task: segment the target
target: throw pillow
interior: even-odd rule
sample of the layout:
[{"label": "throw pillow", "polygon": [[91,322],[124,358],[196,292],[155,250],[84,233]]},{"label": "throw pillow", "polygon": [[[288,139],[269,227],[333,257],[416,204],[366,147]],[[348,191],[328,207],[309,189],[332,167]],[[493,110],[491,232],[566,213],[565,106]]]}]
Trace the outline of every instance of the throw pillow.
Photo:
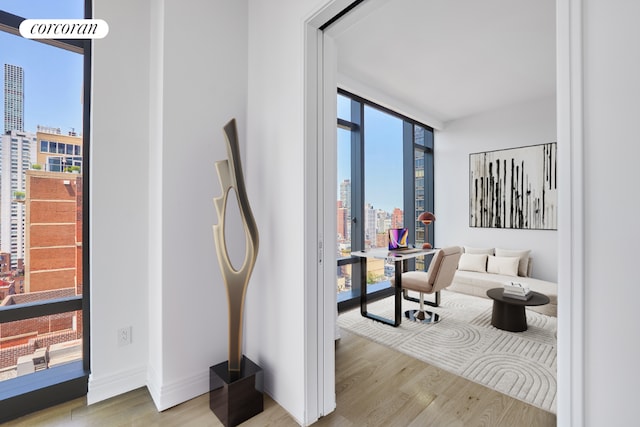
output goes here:
[{"label": "throw pillow", "polygon": [[499,274],[503,275],[514,276],[518,276],[519,257],[513,257],[489,256],[487,266],[487,273]]},{"label": "throw pillow", "polygon": [[494,255],[494,248],[477,248],[466,246],[464,248],[464,253],[473,254],[479,254]]},{"label": "throw pillow", "polygon": [[518,274],[519,276],[526,277],[527,275],[529,258],[530,250],[512,250],[506,249],[496,248],[495,253],[496,256],[507,257],[519,257]]},{"label": "throw pillow", "polygon": [[469,254],[463,253],[460,258],[458,266],[459,270],[471,271],[482,272],[486,272],[487,259],[488,255],[484,254]]}]

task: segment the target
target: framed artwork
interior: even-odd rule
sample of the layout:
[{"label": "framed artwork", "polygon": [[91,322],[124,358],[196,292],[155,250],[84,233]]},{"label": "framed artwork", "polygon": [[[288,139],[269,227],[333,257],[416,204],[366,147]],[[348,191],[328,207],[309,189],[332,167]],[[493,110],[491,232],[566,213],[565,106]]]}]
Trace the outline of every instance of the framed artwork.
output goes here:
[{"label": "framed artwork", "polygon": [[469,223],[470,227],[544,230],[557,230],[557,143],[553,142],[539,145],[469,154],[470,183],[470,212]]}]

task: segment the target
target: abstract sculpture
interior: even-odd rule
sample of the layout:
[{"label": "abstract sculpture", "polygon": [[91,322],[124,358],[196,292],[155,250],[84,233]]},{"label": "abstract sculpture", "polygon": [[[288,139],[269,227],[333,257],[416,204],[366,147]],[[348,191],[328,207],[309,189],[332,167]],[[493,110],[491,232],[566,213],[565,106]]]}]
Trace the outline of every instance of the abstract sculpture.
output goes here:
[{"label": "abstract sculpture", "polygon": [[[248,358],[242,355],[241,350],[244,301],[249,280],[255,264],[258,248],[258,233],[255,220],[249,205],[242,170],[236,122],[234,118],[223,127],[227,146],[228,159],[215,163],[223,194],[213,199],[219,220],[213,227],[214,238],[220,267],[227,293],[228,305],[228,320],[229,336],[228,361],[210,367],[210,407],[224,426],[235,426],[263,411],[264,404],[263,393],[263,376],[262,369]],[[228,196],[234,188],[245,233],[245,259],[240,269],[234,269],[228,254],[225,237],[225,219]]]},{"label": "abstract sculpture", "polygon": [[[241,368],[242,351],[241,346],[244,301],[249,279],[256,261],[259,241],[257,226],[248,201],[242,169],[236,123],[234,118],[224,126],[224,133],[227,144],[228,160],[216,161],[215,165],[222,188],[223,195],[214,199],[215,206],[219,220],[218,224],[213,226],[214,238],[220,267],[227,292],[228,303],[229,341],[229,372],[239,372]],[[227,251],[224,232],[225,228],[225,215],[229,191],[234,188],[244,228],[246,241],[244,262],[239,270],[234,270]]]}]

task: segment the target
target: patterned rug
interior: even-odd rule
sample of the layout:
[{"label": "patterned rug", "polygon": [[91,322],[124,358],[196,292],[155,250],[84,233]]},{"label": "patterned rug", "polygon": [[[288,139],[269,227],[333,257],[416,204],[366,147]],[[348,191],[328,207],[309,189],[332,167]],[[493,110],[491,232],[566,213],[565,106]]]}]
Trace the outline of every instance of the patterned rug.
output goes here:
[{"label": "patterned rug", "polygon": [[[441,315],[441,322],[434,324],[419,324],[403,318],[402,324],[396,328],[362,317],[358,308],[338,315],[338,323],[340,327],[450,372],[556,414],[556,373],[557,369],[556,344],[557,319],[527,309],[528,331],[516,333],[499,330],[491,325],[492,300],[446,291],[442,291],[441,306],[427,308]],[[393,318],[393,296],[368,305],[368,312]],[[418,303],[403,300],[403,310],[418,308]]]}]

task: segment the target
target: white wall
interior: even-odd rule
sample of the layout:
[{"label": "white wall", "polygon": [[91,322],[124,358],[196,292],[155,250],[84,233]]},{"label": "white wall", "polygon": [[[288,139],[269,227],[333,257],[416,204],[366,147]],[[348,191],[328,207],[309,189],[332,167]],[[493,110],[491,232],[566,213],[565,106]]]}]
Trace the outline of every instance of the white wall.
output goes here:
[{"label": "white wall", "polygon": [[[151,327],[162,334],[160,346],[150,348],[150,358],[158,351],[161,355],[161,387],[149,387],[159,409],[165,409],[209,390],[209,366],[227,360],[227,308],[226,293],[218,266],[211,226],[218,222],[212,199],[222,193],[214,167],[215,161],[228,158],[222,128],[231,118],[236,118],[242,147],[245,141],[247,85],[247,5],[246,1],[166,0],[164,4],[161,58],[162,76],[162,107],[159,138],[151,141],[152,149],[161,150],[160,163],[150,165],[152,176],[150,186],[161,198],[154,201],[149,217],[160,217],[161,249],[153,248],[149,265],[162,271],[161,281],[150,283],[151,292],[162,294],[158,324],[152,322]],[[228,233],[227,244],[234,260],[244,253],[244,235],[237,216],[231,213],[226,224]]]},{"label": "white wall", "polygon": [[288,0],[276,2],[253,1],[249,0],[249,82],[247,148],[247,187],[260,234],[260,250],[254,274],[254,291],[247,299],[247,348],[249,355],[259,354],[259,363],[265,370],[265,386],[269,393],[302,424],[305,417],[305,343],[304,216],[304,136],[303,103],[304,98],[303,73],[303,22],[315,1]]},{"label": "white wall", "polygon": [[[147,299],[148,295],[148,257],[147,234],[148,210],[147,195],[149,188],[147,156],[148,147],[149,93],[149,1],[131,2],[120,0],[95,0],[93,15],[108,22],[110,27],[109,35],[104,39],[95,41],[93,52],[93,76],[90,187],[90,269],[91,373],[88,399],[90,403],[145,385],[148,341]],[[133,326],[132,345],[117,347],[117,328]]]},{"label": "white wall", "polygon": [[[161,410],[208,391],[209,366],[227,360],[227,303],[214,248],[212,227],[217,221],[212,198],[222,194],[213,163],[227,156],[221,127],[232,117],[237,117],[243,153],[246,136],[247,74],[247,2],[230,0],[214,2],[203,0],[138,2],[95,0],[94,16],[109,22],[110,34],[94,44],[91,203],[91,319],[92,371],[88,401],[92,403],[147,384],[157,406]],[[133,345],[118,348],[115,331],[123,326],[133,326]],[[242,259],[244,239],[228,241],[233,260]],[[242,232],[232,208],[227,229],[232,236]]]},{"label": "white wall", "polygon": [[454,245],[480,247],[496,247],[516,249],[530,249],[533,260],[533,276],[540,279],[557,281],[557,230],[520,230],[477,228],[469,227],[469,154],[485,151],[533,145],[557,141],[556,132],[556,117],[555,98],[546,98],[534,101],[453,121],[446,123],[444,130],[435,132],[434,154],[435,190],[435,244],[439,247]]},{"label": "white wall", "polygon": [[585,349],[585,426],[613,425],[618,426],[637,425],[638,421],[637,393],[640,371],[637,362],[640,358],[640,326],[635,317],[640,299],[640,280],[638,276],[638,254],[635,249],[640,238],[640,226],[638,220],[640,209],[639,171],[640,147],[638,143],[638,118],[640,114],[640,57],[638,47],[640,28],[637,24],[637,18],[640,14],[640,3],[622,0],[607,1],[584,0],[584,129],[585,247],[584,284],[574,284],[584,287],[585,298],[584,317],[586,336]]}]

